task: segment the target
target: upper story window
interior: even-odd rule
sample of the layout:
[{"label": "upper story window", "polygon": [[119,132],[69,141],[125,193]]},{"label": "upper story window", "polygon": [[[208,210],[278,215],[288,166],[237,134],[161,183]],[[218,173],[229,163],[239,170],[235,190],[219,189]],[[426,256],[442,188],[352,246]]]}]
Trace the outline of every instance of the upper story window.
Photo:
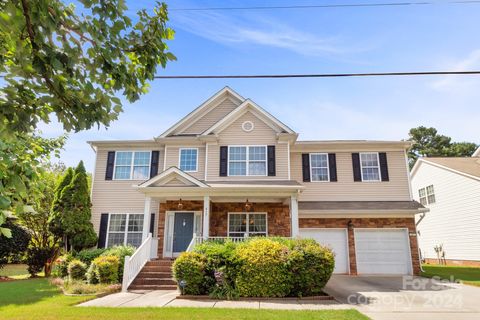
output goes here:
[{"label": "upper story window", "polygon": [[381,181],[380,170],[379,161],[379,157],[378,153],[360,153],[360,161],[362,181]]},{"label": "upper story window", "polygon": [[426,192],[427,196],[428,204],[432,204],[436,202],[434,191],[434,186],[432,185],[426,187]]},{"label": "upper story window", "polygon": [[179,167],[182,171],[189,172],[194,172],[198,171],[198,149],[196,148],[181,148],[179,152]]},{"label": "upper story window", "polygon": [[419,194],[419,200],[422,205],[427,205],[426,189],[424,188],[422,188],[418,190]]},{"label": "upper story window", "polygon": [[229,146],[228,151],[228,176],[266,176],[267,170],[267,146]]},{"label": "upper story window", "polygon": [[422,188],[418,190],[419,194],[419,200],[422,205],[433,204],[436,202],[435,194],[434,191],[434,187],[433,185],[429,185],[429,186]]},{"label": "upper story window", "polygon": [[310,156],[311,181],[330,181],[329,172],[328,154],[326,153],[311,153]]},{"label": "upper story window", "polygon": [[150,174],[150,164],[151,152],[147,151],[120,151],[115,153],[115,158],[114,179],[117,180],[145,180],[149,178]]}]

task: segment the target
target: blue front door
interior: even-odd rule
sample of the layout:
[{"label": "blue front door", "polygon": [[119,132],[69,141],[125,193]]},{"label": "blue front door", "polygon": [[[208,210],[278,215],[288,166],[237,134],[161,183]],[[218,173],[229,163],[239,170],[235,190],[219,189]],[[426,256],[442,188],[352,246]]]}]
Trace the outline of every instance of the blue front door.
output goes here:
[{"label": "blue front door", "polygon": [[179,212],[175,213],[174,222],[173,250],[173,252],[181,252],[186,251],[193,237],[194,219],[194,212]]}]

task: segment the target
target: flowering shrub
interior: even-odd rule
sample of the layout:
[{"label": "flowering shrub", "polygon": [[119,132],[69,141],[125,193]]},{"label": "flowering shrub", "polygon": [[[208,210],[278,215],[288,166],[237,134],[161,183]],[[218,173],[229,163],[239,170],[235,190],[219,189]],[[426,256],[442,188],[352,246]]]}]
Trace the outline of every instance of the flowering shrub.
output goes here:
[{"label": "flowering shrub", "polygon": [[68,274],[70,279],[73,280],[81,280],[85,279],[85,275],[87,270],[87,268],[86,264],[79,260],[75,259],[68,264]]}]

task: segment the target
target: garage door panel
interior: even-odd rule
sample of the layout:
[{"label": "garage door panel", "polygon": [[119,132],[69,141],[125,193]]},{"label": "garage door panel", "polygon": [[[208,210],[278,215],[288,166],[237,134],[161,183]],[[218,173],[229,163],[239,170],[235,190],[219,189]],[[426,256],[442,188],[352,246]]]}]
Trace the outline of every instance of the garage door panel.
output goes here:
[{"label": "garage door panel", "polygon": [[346,229],[300,229],[300,235],[304,238],[311,238],[315,240],[319,243],[323,245],[331,248],[335,255],[335,266],[334,273],[349,273],[348,253],[348,249],[347,234]]}]

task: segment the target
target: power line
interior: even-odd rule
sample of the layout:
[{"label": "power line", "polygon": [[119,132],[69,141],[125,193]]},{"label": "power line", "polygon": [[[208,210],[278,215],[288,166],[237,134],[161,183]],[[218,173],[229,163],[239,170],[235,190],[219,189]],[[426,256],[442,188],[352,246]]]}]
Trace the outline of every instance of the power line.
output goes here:
[{"label": "power line", "polygon": [[313,74],[274,74],[252,75],[181,75],[159,76],[153,77],[156,79],[243,79],[276,78],[326,78],[349,77],[373,77],[396,76],[424,76],[447,75],[480,75],[480,70],[475,70],[473,71],[427,71],[405,72],[388,72],[354,73],[335,73]]},{"label": "power line", "polygon": [[394,2],[372,3],[354,3],[350,4],[346,3],[340,4],[308,5],[273,6],[260,6],[238,7],[213,7],[181,8],[170,8],[169,11],[215,11],[238,10],[266,10],[289,9],[311,9],[334,8],[342,8],[365,7],[386,7],[409,6],[429,5],[450,4],[480,4],[480,0],[466,0],[464,1],[448,1],[440,3],[432,1],[412,2]]}]

